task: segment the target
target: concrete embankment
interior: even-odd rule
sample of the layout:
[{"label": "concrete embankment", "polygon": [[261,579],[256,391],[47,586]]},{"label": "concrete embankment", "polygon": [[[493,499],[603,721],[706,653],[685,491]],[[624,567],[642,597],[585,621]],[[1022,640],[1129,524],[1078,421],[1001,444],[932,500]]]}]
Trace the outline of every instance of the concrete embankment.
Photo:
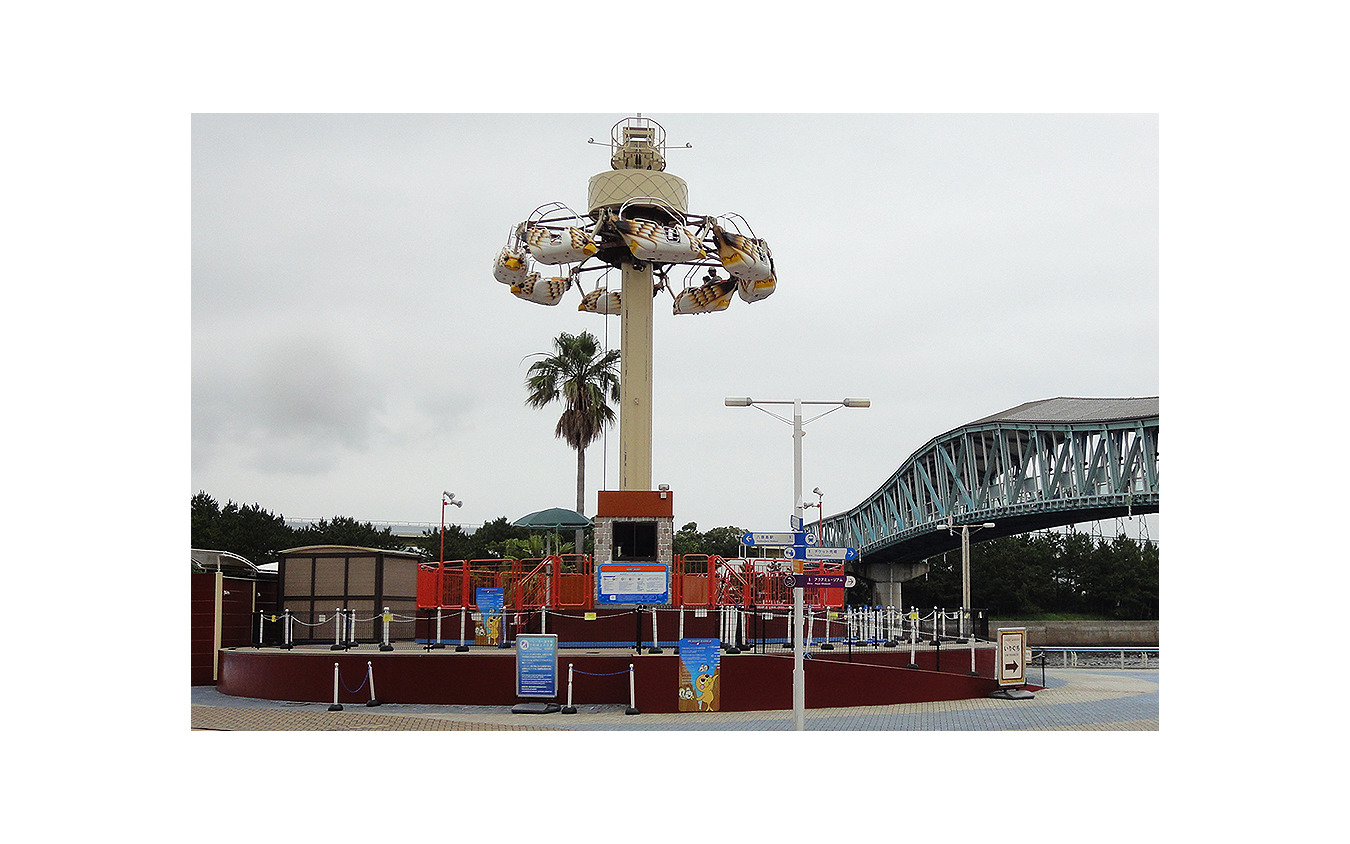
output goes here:
[{"label": "concrete embankment", "polygon": [[1159,647],[1159,621],[1030,621],[991,619],[989,625],[991,637],[995,636],[998,628],[1026,628],[1028,641],[1034,646],[1134,646]]}]

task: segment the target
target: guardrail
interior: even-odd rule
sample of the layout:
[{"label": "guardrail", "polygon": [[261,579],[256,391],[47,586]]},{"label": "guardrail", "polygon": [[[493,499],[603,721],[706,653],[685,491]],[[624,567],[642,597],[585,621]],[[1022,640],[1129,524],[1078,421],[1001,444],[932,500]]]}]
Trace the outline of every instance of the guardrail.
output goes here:
[{"label": "guardrail", "polygon": [[[1144,668],[1158,668],[1160,647],[1102,646],[1053,646],[1037,647],[1033,645],[1031,649],[1033,661],[1039,658],[1043,660],[1042,666],[1049,662],[1049,653],[1059,653],[1061,668],[1091,667],[1095,668],[1116,667],[1123,669],[1130,667],[1142,667],[1138,665],[1127,666],[1126,654],[1139,654]],[[1079,658],[1080,654],[1092,655],[1091,662]],[[1118,655],[1116,660],[1103,659],[1103,655]]]}]

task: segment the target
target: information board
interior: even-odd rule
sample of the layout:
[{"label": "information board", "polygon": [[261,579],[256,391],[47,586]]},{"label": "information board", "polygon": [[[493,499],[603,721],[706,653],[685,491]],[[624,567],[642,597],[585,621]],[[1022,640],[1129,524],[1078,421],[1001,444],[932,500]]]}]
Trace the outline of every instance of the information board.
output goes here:
[{"label": "information board", "polygon": [[475,633],[475,644],[485,644],[495,646],[502,640],[502,629],[504,598],[504,589],[499,587],[480,587],[475,590],[475,603],[478,609],[478,622]]},{"label": "information board", "polygon": [[1026,628],[1001,629],[998,632],[997,673],[999,687],[1025,685],[1026,651]]},{"label": "information board", "polygon": [[516,693],[518,697],[555,698],[558,693],[558,672],[557,668],[558,636],[554,634],[518,634],[516,640]]},{"label": "information board", "polygon": [[603,605],[657,605],[669,603],[670,569],[668,565],[657,563],[602,563],[597,566],[597,601]]}]

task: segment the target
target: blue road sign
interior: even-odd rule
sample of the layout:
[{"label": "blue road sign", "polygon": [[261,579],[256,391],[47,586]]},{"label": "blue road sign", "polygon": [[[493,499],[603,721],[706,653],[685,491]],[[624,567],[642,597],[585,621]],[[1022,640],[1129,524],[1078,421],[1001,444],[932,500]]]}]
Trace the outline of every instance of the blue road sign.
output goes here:
[{"label": "blue road sign", "polygon": [[850,561],[857,558],[857,549],[850,547],[811,547],[803,545],[784,548],[784,553],[786,558],[802,560],[831,560]]},{"label": "blue road sign", "polygon": [[812,531],[791,531],[789,532],[747,532],[743,534],[741,542],[747,546],[760,547],[781,547],[815,545],[817,541],[816,534]]}]

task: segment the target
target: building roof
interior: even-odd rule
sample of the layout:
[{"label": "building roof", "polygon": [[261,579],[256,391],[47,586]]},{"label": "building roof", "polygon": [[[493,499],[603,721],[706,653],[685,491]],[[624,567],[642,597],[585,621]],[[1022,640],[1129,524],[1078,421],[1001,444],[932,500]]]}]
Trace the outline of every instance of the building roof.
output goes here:
[{"label": "building roof", "polygon": [[251,575],[259,573],[260,569],[250,561],[240,555],[232,552],[193,548],[190,552],[193,571],[210,572],[219,571],[230,574],[244,574]]},{"label": "building roof", "polygon": [[416,558],[422,556],[417,552],[394,549],[383,549],[344,545],[311,545],[287,549],[280,552],[283,556],[298,555],[305,555],[319,553],[350,554],[354,552],[370,554],[380,554]]},{"label": "building roof", "polygon": [[1157,416],[1159,412],[1159,398],[1155,396],[1136,398],[1103,398],[1061,397],[1031,401],[990,416],[971,422],[968,426],[984,425],[998,422],[1060,424],[1108,422]]}]

